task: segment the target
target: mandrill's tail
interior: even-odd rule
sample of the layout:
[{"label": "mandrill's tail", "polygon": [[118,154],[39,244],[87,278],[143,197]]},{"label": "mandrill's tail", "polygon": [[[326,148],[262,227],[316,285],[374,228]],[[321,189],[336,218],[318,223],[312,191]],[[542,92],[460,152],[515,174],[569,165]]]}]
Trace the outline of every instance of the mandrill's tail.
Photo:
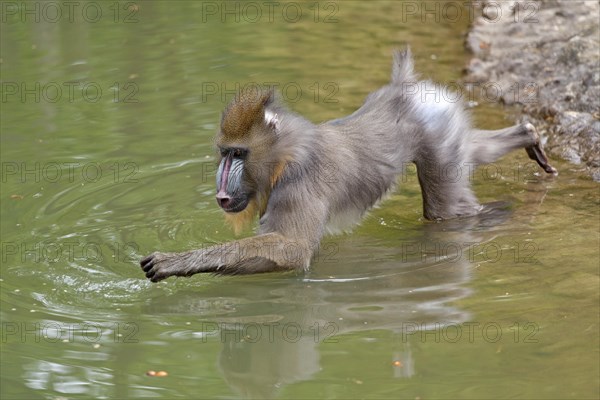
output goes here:
[{"label": "mandrill's tail", "polygon": [[411,51],[409,45],[403,50],[395,50],[393,54],[393,65],[391,79],[393,84],[399,84],[403,82],[412,82],[416,81],[418,77],[414,72],[414,64]]}]

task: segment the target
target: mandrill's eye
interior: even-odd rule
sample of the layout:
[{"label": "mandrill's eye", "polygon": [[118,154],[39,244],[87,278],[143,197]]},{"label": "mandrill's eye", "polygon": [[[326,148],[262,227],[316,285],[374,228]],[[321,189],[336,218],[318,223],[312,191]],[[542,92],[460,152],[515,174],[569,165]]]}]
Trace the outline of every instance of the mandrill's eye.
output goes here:
[{"label": "mandrill's eye", "polygon": [[246,158],[248,154],[248,150],[244,148],[219,148],[220,153],[221,157],[225,158],[225,157],[230,156],[234,157],[232,158],[245,159]]},{"label": "mandrill's eye", "polygon": [[236,149],[232,149],[233,157],[235,158],[239,158],[243,159],[247,156],[248,150],[239,148],[234,148]]}]

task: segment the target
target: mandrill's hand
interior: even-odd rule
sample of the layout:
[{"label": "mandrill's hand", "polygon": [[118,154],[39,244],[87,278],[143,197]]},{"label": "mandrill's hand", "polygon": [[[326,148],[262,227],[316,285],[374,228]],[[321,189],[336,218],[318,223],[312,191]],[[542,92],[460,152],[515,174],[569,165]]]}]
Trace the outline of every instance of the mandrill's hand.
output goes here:
[{"label": "mandrill's hand", "polygon": [[172,276],[191,276],[194,272],[189,259],[183,254],[154,252],[154,253],[142,259],[140,262],[141,267],[146,274],[146,277],[153,282],[157,282]]}]

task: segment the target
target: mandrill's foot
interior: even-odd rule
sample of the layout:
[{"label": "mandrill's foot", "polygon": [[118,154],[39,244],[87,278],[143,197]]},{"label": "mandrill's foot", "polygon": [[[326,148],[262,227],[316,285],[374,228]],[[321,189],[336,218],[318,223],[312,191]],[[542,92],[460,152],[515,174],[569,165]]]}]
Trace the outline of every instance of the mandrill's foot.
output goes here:
[{"label": "mandrill's foot", "polygon": [[189,276],[191,275],[189,266],[184,258],[180,254],[156,252],[144,258],[140,262],[141,267],[146,274],[146,277],[153,282],[157,282],[172,276]]},{"label": "mandrill's foot", "polygon": [[530,159],[536,161],[539,165],[545,172],[554,174],[555,175],[559,175],[556,169],[550,165],[541,143],[539,135],[533,125],[527,122],[524,127],[528,132],[531,136],[535,138],[535,144],[531,146],[526,148],[527,153]]}]

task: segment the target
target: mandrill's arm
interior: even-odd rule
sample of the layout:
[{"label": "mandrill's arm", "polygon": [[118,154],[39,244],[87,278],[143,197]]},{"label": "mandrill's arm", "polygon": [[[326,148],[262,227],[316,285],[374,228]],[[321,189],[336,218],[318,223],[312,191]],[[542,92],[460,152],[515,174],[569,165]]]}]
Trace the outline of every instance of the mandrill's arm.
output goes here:
[{"label": "mandrill's arm", "polygon": [[[259,235],[252,237],[207,247],[182,253],[164,253],[156,252],[140,260],[141,267],[151,281],[156,282],[172,276],[189,276],[199,273],[234,274],[248,274],[308,268],[313,252],[318,246],[323,230],[326,214],[322,207],[315,207],[315,201],[310,205],[300,206],[287,201],[275,200],[281,196],[275,195],[270,199],[266,214],[261,218]],[[301,199],[295,199],[294,203]]]},{"label": "mandrill's arm", "polygon": [[303,268],[307,267],[312,255],[312,248],[308,242],[288,239],[277,233],[268,233],[253,237],[182,253],[162,253],[156,252],[141,260],[141,266],[149,279],[154,282],[162,280],[170,276],[190,276],[197,273],[238,274],[246,274]]}]

